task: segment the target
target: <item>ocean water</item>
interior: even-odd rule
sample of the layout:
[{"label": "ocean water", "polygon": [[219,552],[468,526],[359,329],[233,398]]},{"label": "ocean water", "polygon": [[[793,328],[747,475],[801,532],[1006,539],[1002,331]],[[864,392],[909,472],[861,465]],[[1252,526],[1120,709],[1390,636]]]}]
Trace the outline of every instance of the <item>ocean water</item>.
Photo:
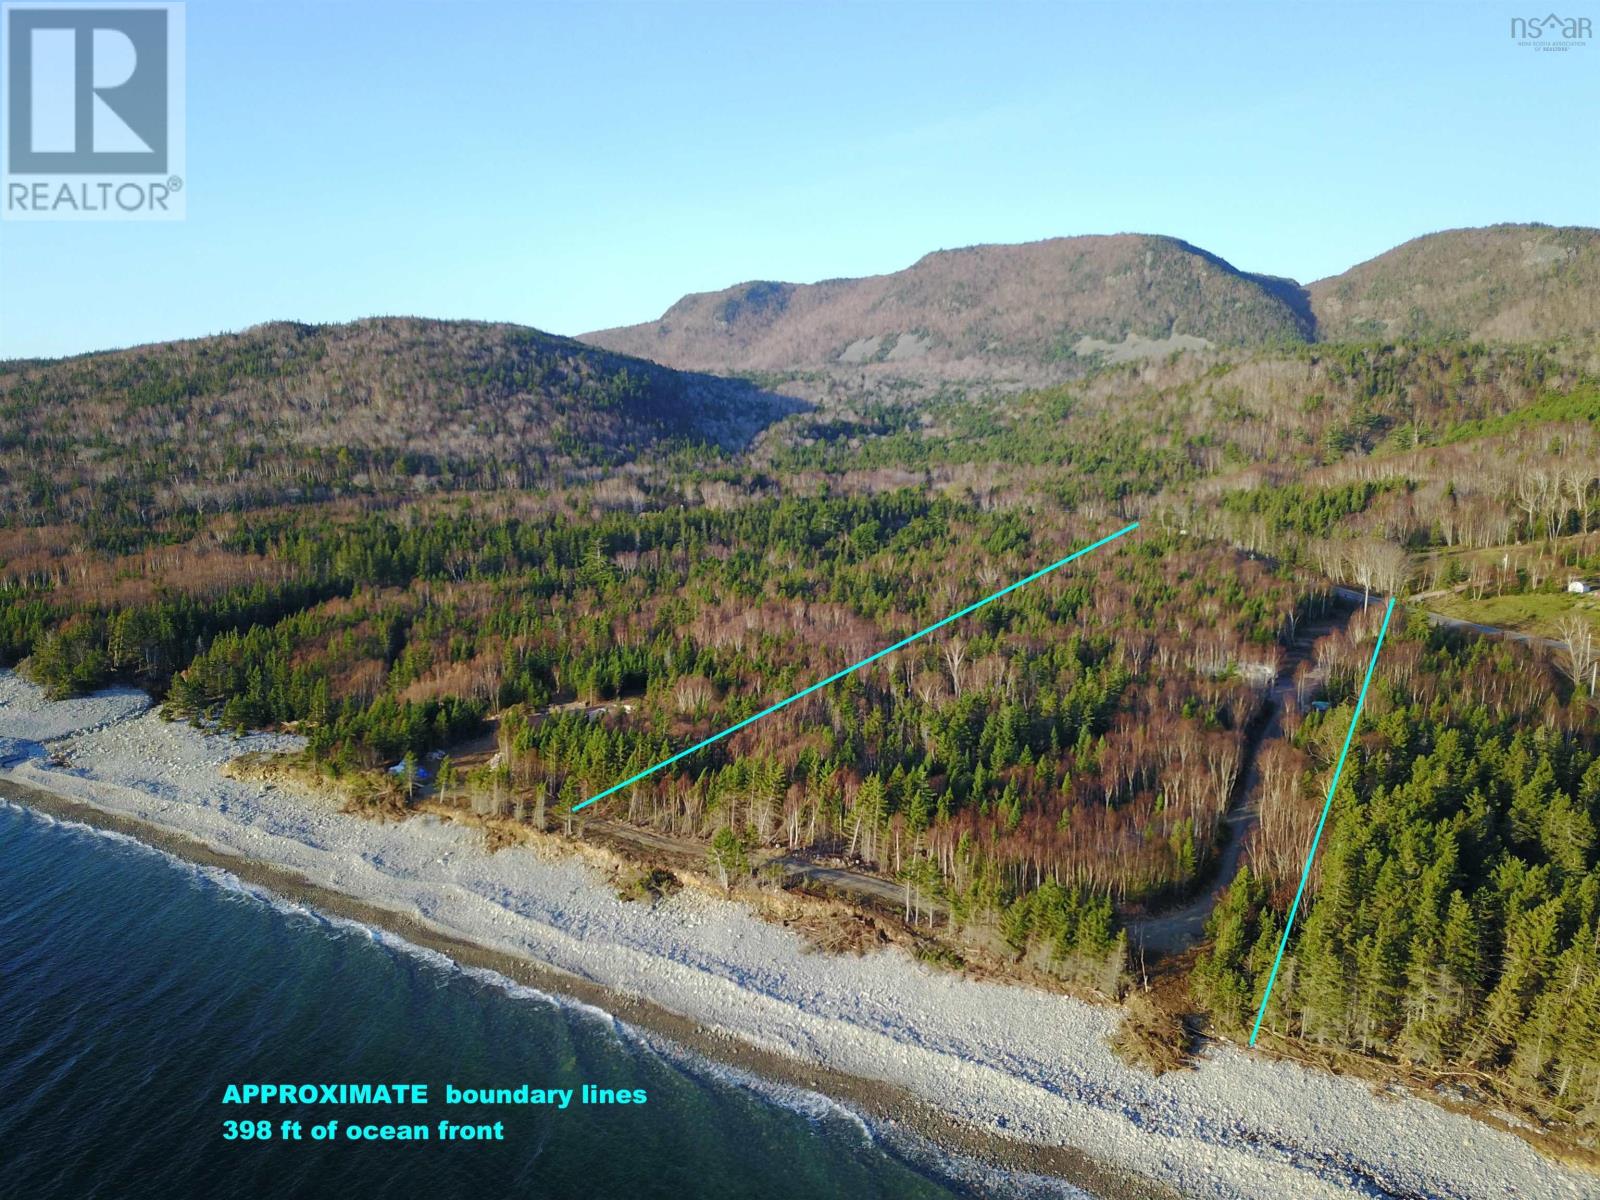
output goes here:
[{"label": "ocean water", "polygon": [[[1056,1191],[1040,1182],[983,1174],[976,1167],[876,1136],[851,1113],[810,1094],[744,1080],[589,1009],[509,985],[365,928],[279,902],[221,872],[194,867],[141,845],[0,802],[0,1197],[10,1200],[305,1198],[499,1198],[942,1197]],[[221,1103],[227,1083],[425,1081],[436,1096],[445,1086],[645,1088],[645,1106],[473,1109],[460,1106],[238,1109]],[[313,1142],[306,1129],[331,1117],[363,1123],[505,1122],[505,1142]],[[223,1121],[244,1116],[303,1120],[305,1141],[225,1141]]]}]

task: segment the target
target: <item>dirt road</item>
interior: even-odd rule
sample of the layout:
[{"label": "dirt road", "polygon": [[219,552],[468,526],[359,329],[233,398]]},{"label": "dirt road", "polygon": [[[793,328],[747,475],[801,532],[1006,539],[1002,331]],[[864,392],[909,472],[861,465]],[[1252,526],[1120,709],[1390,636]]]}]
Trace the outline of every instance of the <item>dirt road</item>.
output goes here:
[{"label": "dirt road", "polygon": [[1287,707],[1295,702],[1294,674],[1300,664],[1309,660],[1316,640],[1343,626],[1355,610],[1347,609],[1330,617],[1301,625],[1268,695],[1269,711],[1246,746],[1246,760],[1233,800],[1223,821],[1223,844],[1211,880],[1195,897],[1175,908],[1126,921],[1131,943],[1151,956],[1162,957],[1183,952],[1199,942],[1204,932],[1204,927],[1221,894],[1234,879],[1242,865],[1245,842],[1259,818],[1260,752],[1268,743],[1283,736],[1282,720]]}]

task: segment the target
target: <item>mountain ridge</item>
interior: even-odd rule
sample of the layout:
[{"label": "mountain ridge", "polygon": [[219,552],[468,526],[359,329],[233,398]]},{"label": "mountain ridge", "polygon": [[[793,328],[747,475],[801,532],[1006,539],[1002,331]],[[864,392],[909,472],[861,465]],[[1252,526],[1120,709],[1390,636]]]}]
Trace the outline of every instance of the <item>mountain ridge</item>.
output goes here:
[{"label": "mountain ridge", "polygon": [[808,283],[752,279],[717,291],[687,293],[654,321],[584,333],[579,340],[684,369],[737,372],[839,368],[980,373],[1000,367],[1060,373],[1083,358],[1116,361],[1191,349],[1414,337],[1515,341],[1595,336],[1600,327],[1600,231],[1586,226],[1504,225],[1426,233],[1337,275],[1307,284],[1282,276],[1242,271],[1220,256],[1180,238],[1151,234],[1088,235],[1012,244],[987,244],[928,252],[900,272]]},{"label": "mountain ridge", "polygon": [[1089,351],[1093,342],[1120,343],[1131,338],[1152,343],[1256,345],[1305,338],[1305,318],[1282,293],[1210,253],[1177,238],[1139,234],[1114,234],[932,251],[901,272],[807,284],[757,280],[683,297],[654,322],[579,335],[581,341],[671,364],[705,370],[757,370],[826,365],[994,363],[1032,365],[1060,363]]},{"label": "mountain ridge", "polygon": [[1600,228],[1506,223],[1489,226],[1444,230],[1413,238],[1338,275],[1313,282],[1305,287],[1316,312],[1320,341],[1417,337],[1450,338],[1501,342],[1540,341],[1600,335]]}]

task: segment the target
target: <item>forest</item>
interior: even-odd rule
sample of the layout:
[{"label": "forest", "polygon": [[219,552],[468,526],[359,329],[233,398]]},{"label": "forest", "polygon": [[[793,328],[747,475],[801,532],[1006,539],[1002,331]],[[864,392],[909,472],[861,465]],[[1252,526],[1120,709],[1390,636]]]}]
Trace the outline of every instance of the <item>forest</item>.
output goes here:
[{"label": "forest", "polygon": [[[1315,872],[1314,901],[1293,933],[1263,1026],[1267,1032],[1447,1070],[1492,1072],[1501,1088],[1587,1128],[1600,1118],[1600,757],[1594,698],[1527,652],[1433,627],[1416,615],[1385,652],[1364,726],[1336,793]],[[1253,1022],[1323,799],[1319,786],[1338,747],[1362,669],[1362,647],[1346,639],[1326,649],[1328,711],[1307,713],[1264,769],[1261,821],[1252,834],[1249,862],[1212,915],[1208,946],[1194,972],[1194,990],[1218,1022],[1237,1036]]]},{"label": "forest", "polygon": [[[1238,804],[1258,810],[1188,982],[1217,1035],[1248,1032],[1374,634],[1374,612],[1334,588],[1410,597],[1375,684],[1265,1025],[1270,1038],[1446,1072],[1489,1073],[1525,1109],[1583,1129],[1600,1123],[1600,719],[1583,630],[1527,645],[1429,623],[1427,595],[1550,594],[1600,565],[1600,389],[1589,361],[1558,348],[1405,341],[1209,351],[1086,368],[1081,378],[1039,390],[967,387],[784,400],[782,379],[712,380],[501,327],[384,321],[349,327],[267,327],[228,339],[0,370],[0,656],[59,696],[124,682],[152,690],[171,719],[299,732],[319,771],[412,784],[429,761],[436,802],[578,838],[592,817],[700,846],[731,887],[748,852],[782,852],[897,881],[910,925],[1065,983],[1115,994],[1135,980],[1139,922],[1216,884]],[[575,815],[579,801],[1136,518],[1139,532]]]}]

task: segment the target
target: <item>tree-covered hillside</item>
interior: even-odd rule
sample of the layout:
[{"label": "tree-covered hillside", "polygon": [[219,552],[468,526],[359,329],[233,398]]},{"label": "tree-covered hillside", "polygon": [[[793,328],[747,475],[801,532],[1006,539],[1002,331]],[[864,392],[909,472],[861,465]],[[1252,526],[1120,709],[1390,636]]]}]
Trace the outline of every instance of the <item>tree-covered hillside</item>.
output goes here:
[{"label": "tree-covered hillside", "polygon": [[1600,330],[1600,229],[1508,223],[1487,228],[1451,230],[1414,239],[1340,275],[1313,283],[1307,288],[1321,341],[1342,341],[1378,338],[1442,338],[1509,343],[1593,338]]},{"label": "tree-covered hillside", "polygon": [[737,448],[795,404],[736,381],[688,375],[518,326],[387,318],[335,326],[265,325],[237,334],[54,361],[0,363],[0,497],[7,524],[72,523],[95,533],[148,530],[161,520],[271,504],[450,491],[549,487],[677,446]]}]

